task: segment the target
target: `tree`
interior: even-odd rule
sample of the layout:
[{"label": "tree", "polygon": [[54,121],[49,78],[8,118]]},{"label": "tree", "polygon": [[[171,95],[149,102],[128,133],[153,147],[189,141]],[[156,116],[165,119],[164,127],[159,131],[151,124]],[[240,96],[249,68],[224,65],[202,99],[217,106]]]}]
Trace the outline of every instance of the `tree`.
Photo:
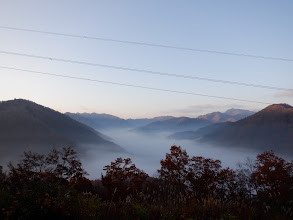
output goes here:
[{"label": "tree", "polygon": [[66,147],[59,150],[53,148],[48,155],[44,155],[30,152],[24,152],[23,158],[15,165],[10,164],[9,167],[10,168],[6,183],[6,190],[12,196],[7,200],[17,201],[17,204],[10,205],[10,207],[18,206],[16,216],[28,218],[32,216],[37,216],[41,218],[49,213],[58,215],[70,213],[74,214],[80,204],[79,198],[82,198],[77,190],[83,191],[87,191],[91,190],[91,182],[83,177],[86,173],[83,169],[75,151],[70,147]]},{"label": "tree", "polygon": [[4,185],[4,182],[6,178],[6,174],[3,172],[3,168],[0,164],[0,191]]},{"label": "tree", "polygon": [[169,187],[174,188],[173,192],[178,193],[185,193],[185,190],[187,186],[186,182],[187,180],[188,169],[189,161],[189,156],[186,151],[187,150],[182,150],[180,146],[174,146],[176,145],[172,146],[171,145],[170,152],[172,153],[166,153],[166,157],[165,160],[160,160],[161,167],[162,168],[158,170],[160,177]]},{"label": "tree", "polygon": [[52,175],[58,178],[63,179],[67,181],[76,181],[80,178],[87,174],[84,170],[76,152],[75,152],[70,145],[69,147],[65,147],[60,150],[53,148],[47,156],[29,151],[24,153],[21,159],[15,167],[12,163],[9,164],[10,172],[11,173],[10,178],[17,177],[18,180],[24,179],[28,179],[34,176],[44,177],[46,172],[48,177],[48,175]]},{"label": "tree", "polygon": [[107,197],[113,199],[125,199],[129,195],[137,193],[142,190],[143,184],[148,176],[146,173],[136,167],[132,162],[130,158],[124,159],[118,158],[109,165],[105,166],[103,170],[107,171],[106,172],[106,176],[102,175],[102,185],[106,188],[107,192]]},{"label": "tree", "polygon": [[219,160],[214,160],[209,158],[199,157],[195,157],[195,156],[191,158],[188,173],[188,179],[190,183],[191,188],[196,195],[205,197],[210,195],[214,192],[215,192],[217,186],[218,176],[221,170],[221,161]]},{"label": "tree", "polygon": [[241,183],[238,182],[237,176],[235,171],[229,168],[225,168],[220,170],[217,175],[217,181],[216,192],[216,196],[222,200],[227,199],[231,200],[234,198],[235,200],[237,196],[243,196],[243,189]]},{"label": "tree", "polygon": [[22,157],[24,158],[17,164],[17,168],[23,170],[23,171],[36,172],[40,172],[38,173],[44,172],[46,171],[46,167],[47,167],[45,155],[40,154],[29,151],[24,153]]},{"label": "tree", "polygon": [[238,163],[238,167],[239,167],[236,172],[237,173],[238,193],[242,195],[242,197],[247,197],[251,198],[256,195],[257,185],[255,178],[256,177],[252,175],[255,171],[255,160],[252,159],[248,157],[245,161],[244,163]]},{"label": "tree", "polygon": [[46,162],[47,166],[46,168],[46,172],[52,173],[57,177],[61,178],[74,182],[86,175],[88,173],[82,168],[82,164],[79,159],[76,152],[70,146],[68,147],[63,147],[62,150],[58,150],[54,148],[51,151],[46,158]]},{"label": "tree", "polygon": [[281,205],[285,202],[293,199],[293,175],[292,171],[293,167],[293,163],[286,162],[283,158],[276,156],[272,151],[268,151],[258,155],[256,161],[255,170],[252,174],[252,177],[257,181],[257,187],[258,197],[264,200],[268,203],[272,203],[275,206]]}]

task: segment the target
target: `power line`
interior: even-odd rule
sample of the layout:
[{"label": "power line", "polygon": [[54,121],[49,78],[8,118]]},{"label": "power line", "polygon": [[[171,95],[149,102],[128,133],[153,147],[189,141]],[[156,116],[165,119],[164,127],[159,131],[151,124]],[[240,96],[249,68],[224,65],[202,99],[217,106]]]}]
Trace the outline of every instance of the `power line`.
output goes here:
[{"label": "power line", "polygon": [[26,72],[38,74],[47,75],[55,77],[69,78],[72,79],[97,82],[101,83],[122,86],[131,87],[144,89],[160,91],[176,93],[190,95],[207,97],[212,98],[224,99],[229,100],[247,102],[254,103],[271,105],[273,103],[269,103],[257,101],[242,99],[234,98],[219,96],[210,95],[197,93],[187,92],[182,91],[165,89],[152,87],[143,86],[131,84],[127,84],[110,81],[106,81],[93,79],[87,78],[77,77],[52,73],[37,71],[23,69],[10,67],[4,66],[0,66],[0,68],[5,69]]},{"label": "power line", "polygon": [[171,49],[181,50],[195,52],[209,53],[216,54],[234,56],[245,57],[263,59],[279,61],[284,61],[293,62],[293,59],[287,58],[274,57],[268,56],[256,55],[241,53],[237,53],[221,51],[203,49],[184,47],[160,44],[132,41],[115,39],[109,38],[95,37],[83,35],[79,35],[63,33],[46,31],[30,29],[21,28],[4,26],[0,26],[0,28],[5,29],[19,31],[23,31],[28,32],[45,34],[61,36],[68,37],[76,38],[80,38],[90,40],[95,40],[112,42],[119,43],[130,44],[135,45],[146,46],[162,48]]},{"label": "power line", "polygon": [[22,56],[32,58],[44,59],[46,60],[62,62],[77,64],[83,65],[96,66],[106,68],[116,69],[126,71],[140,72],[149,74],[166,76],[171,77],[175,77],[188,79],[199,80],[208,81],[218,83],[232,84],[233,85],[246,86],[259,88],[266,89],[278,90],[287,91],[293,91],[293,89],[284,88],[265,85],[246,83],[240,82],[215,79],[186,75],[175,74],[163,72],[162,72],[140,69],[126,67],[118,66],[103,64],[86,62],[82,61],[63,59],[52,57],[42,56],[29,54],[12,52],[8,51],[1,51],[0,49],[0,53],[11,55]]}]

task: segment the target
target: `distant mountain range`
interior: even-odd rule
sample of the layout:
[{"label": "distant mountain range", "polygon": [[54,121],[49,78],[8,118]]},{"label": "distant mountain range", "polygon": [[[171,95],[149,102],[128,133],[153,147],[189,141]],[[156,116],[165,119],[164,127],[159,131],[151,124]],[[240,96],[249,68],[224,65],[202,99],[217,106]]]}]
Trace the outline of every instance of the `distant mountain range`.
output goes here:
[{"label": "distant mountain range", "polygon": [[85,124],[93,128],[98,130],[117,129],[131,129],[137,127],[143,126],[156,120],[155,118],[151,119],[122,119],[116,116],[111,115],[107,114],[87,113],[71,113],[67,112],[65,114],[75,120]]},{"label": "distant mountain range", "polygon": [[26,100],[18,99],[8,101],[0,102],[0,151],[2,152],[12,147],[12,149],[32,149],[51,147],[54,145],[61,146],[72,144],[81,149],[84,145],[90,145],[95,148],[108,151],[123,152],[124,150],[116,144],[104,139],[102,134],[91,128],[65,115],[51,109]]},{"label": "distant mountain range", "polygon": [[255,148],[256,149],[274,150],[278,152],[293,153],[293,107],[286,104],[274,104],[248,117],[233,123],[231,122],[221,123],[215,124],[202,128],[197,131],[188,131],[176,133],[170,136],[170,138],[179,139],[186,139],[197,140],[201,142],[224,146],[243,147]]},{"label": "distant mountain range", "polygon": [[191,130],[196,130],[202,127],[209,125],[213,123],[218,123],[228,121],[236,121],[251,115],[255,112],[239,109],[228,109],[225,113],[215,112],[197,117],[198,118],[181,117],[163,116],[146,119],[122,119],[118,117],[111,115],[107,114],[87,113],[64,113],[74,119],[91,127],[98,130],[117,129],[128,129],[137,132],[149,133],[160,132],[175,132]]},{"label": "distant mountain range", "polygon": [[191,130],[196,130],[199,128],[212,124],[209,120],[198,118],[179,117],[165,116],[156,117],[148,119],[122,119],[118,117],[111,115],[106,114],[86,113],[65,113],[65,114],[78,121],[94,128],[98,130],[125,129],[131,130],[132,132],[146,133],[171,132]]},{"label": "distant mountain range", "polygon": [[106,114],[86,113],[65,113],[65,114],[78,121],[99,130],[123,129],[127,129],[133,131],[133,132],[148,133],[169,132],[184,131],[192,129],[193,130],[212,124],[209,120],[198,118],[179,117],[165,116],[156,117],[148,119],[122,119],[118,117],[111,115]]}]

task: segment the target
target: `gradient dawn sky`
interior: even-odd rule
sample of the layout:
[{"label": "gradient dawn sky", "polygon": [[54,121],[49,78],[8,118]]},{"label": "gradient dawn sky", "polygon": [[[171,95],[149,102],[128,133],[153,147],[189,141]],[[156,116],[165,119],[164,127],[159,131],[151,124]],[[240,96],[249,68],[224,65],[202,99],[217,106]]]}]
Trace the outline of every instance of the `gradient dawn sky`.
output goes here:
[{"label": "gradient dawn sky", "polygon": [[[291,59],[291,61],[285,61],[179,50],[75,38],[11,30],[0,28],[1,51],[5,51],[74,60],[140,69],[247,83],[293,89],[293,1],[254,0],[242,1],[225,0],[217,1],[204,0],[200,1],[144,0],[105,1],[49,0],[28,0],[24,1],[8,0],[0,0],[0,26],[12,27],[114,39],[201,49]],[[193,117],[214,111],[223,111],[233,107],[257,110],[264,108],[268,104],[261,104],[158,91],[49,76],[0,68],[0,100],[8,100],[16,98],[28,99],[62,112],[88,112],[107,113],[126,118],[152,117],[161,115],[186,116]],[[171,90],[271,103],[287,103],[293,106],[293,92],[265,89],[172,77],[153,75],[144,73],[38,59],[0,53],[0,66],[59,74],[77,77]]]}]

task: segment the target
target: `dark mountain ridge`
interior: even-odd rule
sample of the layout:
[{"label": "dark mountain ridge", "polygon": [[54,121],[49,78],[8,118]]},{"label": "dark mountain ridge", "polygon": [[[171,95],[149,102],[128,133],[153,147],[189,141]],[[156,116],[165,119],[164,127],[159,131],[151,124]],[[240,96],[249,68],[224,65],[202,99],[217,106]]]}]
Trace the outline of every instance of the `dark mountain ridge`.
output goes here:
[{"label": "dark mountain ridge", "polygon": [[31,146],[38,146],[67,145],[72,144],[81,147],[84,145],[91,145],[104,150],[117,151],[123,151],[122,148],[115,144],[102,138],[102,134],[87,126],[65,115],[46,107],[37,104],[33,102],[21,99],[17,99],[13,100],[0,102],[0,145],[2,149],[6,146],[22,147]]}]

